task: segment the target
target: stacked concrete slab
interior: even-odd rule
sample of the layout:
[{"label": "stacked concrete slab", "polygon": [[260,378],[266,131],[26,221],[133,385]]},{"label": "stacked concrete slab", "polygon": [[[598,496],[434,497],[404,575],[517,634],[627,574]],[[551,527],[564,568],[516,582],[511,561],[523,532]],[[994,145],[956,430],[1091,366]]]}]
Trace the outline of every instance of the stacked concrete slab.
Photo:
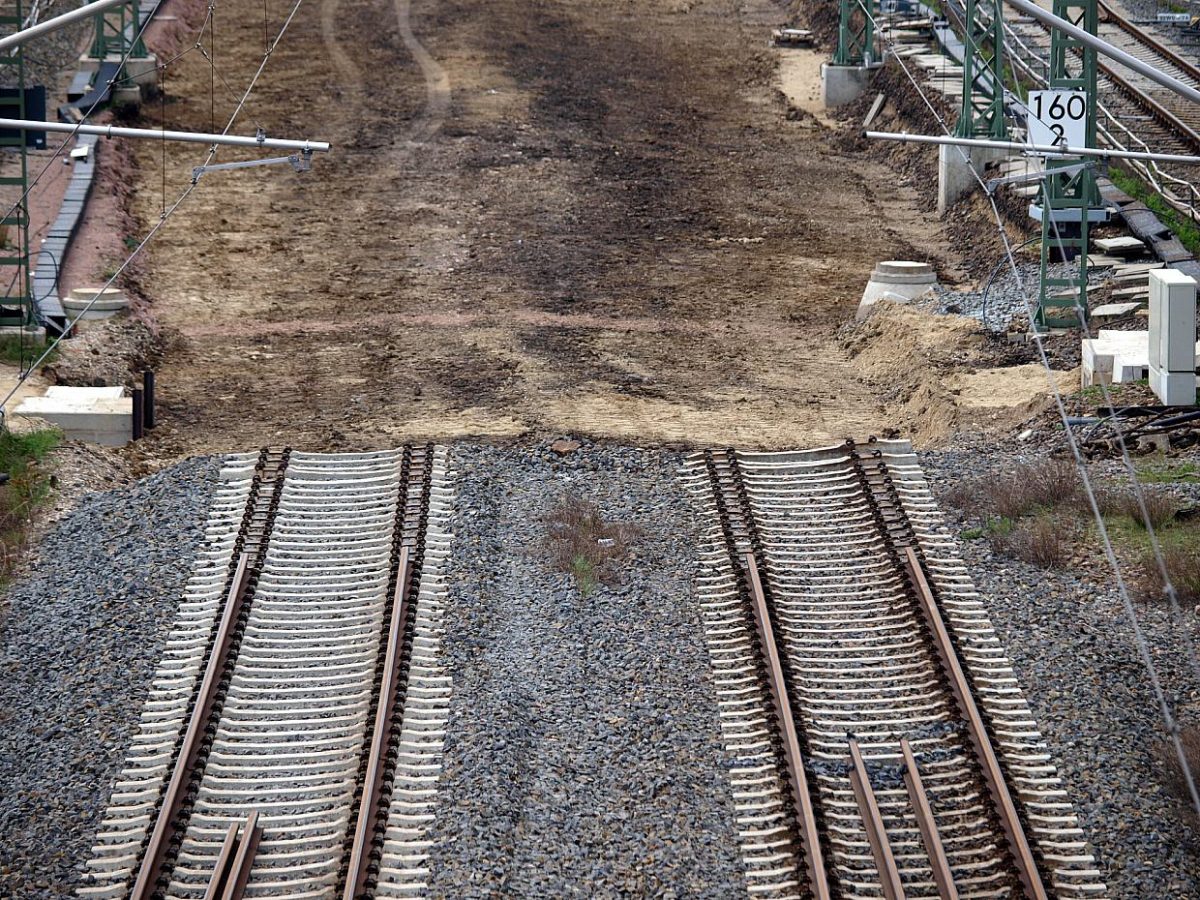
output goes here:
[{"label": "stacked concrete slab", "polygon": [[1197,384],[1196,373],[1196,280],[1175,269],[1160,269],[1149,272],[1149,320],[1148,355],[1150,387],[1165,405],[1193,405],[1196,401]]}]

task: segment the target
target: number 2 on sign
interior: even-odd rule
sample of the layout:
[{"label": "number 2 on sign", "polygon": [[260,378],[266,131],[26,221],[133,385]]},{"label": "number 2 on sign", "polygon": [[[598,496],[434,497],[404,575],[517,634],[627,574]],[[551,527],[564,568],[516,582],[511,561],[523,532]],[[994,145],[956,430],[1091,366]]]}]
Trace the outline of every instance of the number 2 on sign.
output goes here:
[{"label": "number 2 on sign", "polygon": [[1086,145],[1086,125],[1088,106],[1086,93],[1081,91],[1053,90],[1029,91],[1029,103],[1030,115],[1027,122],[1029,143],[1036,146],[1055,146],[1082,147]]}]

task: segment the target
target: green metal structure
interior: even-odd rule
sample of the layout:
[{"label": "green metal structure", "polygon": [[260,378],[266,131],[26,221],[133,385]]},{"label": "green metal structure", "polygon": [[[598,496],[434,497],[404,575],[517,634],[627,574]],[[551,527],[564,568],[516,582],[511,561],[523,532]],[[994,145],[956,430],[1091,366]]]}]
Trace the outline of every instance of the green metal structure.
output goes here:
[{"label": "green metal structure", "polygon": [[[1087,168],[1072,174],[1055,175],[1055,170],[1081,163],[1082,158],[1060,158],[1046,161],[1047,170],[1042,192],[1042,234],[1039,303],[1034,327],[1040,330],[1073,327],[1080,324],[1077,308],[1087,310],[1087,258],[1089,227],[1089,211],[1101,205],[1092,168]],[[1096,108],[1097,70],[1096,51],[1054,29],[1052,33],[1048,89],[1083,90],[1087,98],[1086,127],[1086,147],[1096,147]],[[1096,34],[1098,17],[1097,0],[1054,0],[1053,13],[1092,34]],[[1075,254],[1076,270],[1068,277],[1051,277],[1048,271],[1052,255],[1061,247],[1066,255]]]},{"label": "green metal structure", "polygon": [[[1006,140],[1008,136],[1004,118],[1004,72],[1002,0],[966,0],[963,63],[963,96],[961,112],[956,127],[956,135],[960,137]],[[976,106],[976,83],[982,77],[991,84],[991,95]],[[989,10],[989,19],[985,24],[980,14],[982,7]]]},{"label": "green metal structure", "polygon": [[[0,154],[5,164],[0,177],[0,300],[0,326],[30,326],[35,320],[30,271],[28,188],[28,154],[25,131],[0,135]],[[0,96],[0,117],[26,119],[25,86],[25,71],[22,50],[18,48],[9,55],[0,53],[0,73],[5,89]],[[21,0],[13,1],[0,7],[0,33],[11,34],[23,26],[24,12]]]},{"label": "green metal structure", "polygon": [[133,58],[145,57],[147,54],[140,36],[139,5],[138,0],[129,2],[95,15],[95,34],[92,45],[90,56],[99,60],[128,57]]},{"label": "green metal structure", "polygon": [[878,0],[839,0],[839,18],[838,41],[833,61],[834,66],[863,66],[872,65],[877,62],[875,50],[875,19],[878,13]]}]

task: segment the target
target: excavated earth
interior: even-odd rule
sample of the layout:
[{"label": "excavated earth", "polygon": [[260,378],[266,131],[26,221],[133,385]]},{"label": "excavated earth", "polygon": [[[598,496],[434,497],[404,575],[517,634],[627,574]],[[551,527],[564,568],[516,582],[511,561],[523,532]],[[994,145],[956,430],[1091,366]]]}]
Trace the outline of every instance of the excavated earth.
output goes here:
[{"label": "excavated earth", "polygon": [[[331,449],[470,435],[497,438],[568,432],[647,442],[806,446],[920,421],[860,376],[836,332],[851,316],[875,261],[893,258],[928,259],[950,283],[962,276],[941,224],[921,207],[918,188],[879,162],[837,148],[828,126],[790,105],[780,89],[779,52],[766,46],[770,28],[789,16],[785,5],[762,0],[488,0],[327,0],[296,15],[233,130],[329,140],[336,148],[301,176],[284,167],[207,173],[154,242],[141,285],[170,344],[158,375],[164,422],[147,451],[163,457],[272,442]],[[147,104],[147,123],[206,130],[226,119],[288,9],[280,7],[236,21],[221,9],[201,40],[216,66],[194,47],[168,69],[165,104]],[[140,147],[134,212],[149,226],[190,180],[197,147]],[[204,20],[205,5],[174,0],[174,46],[187,50]]]}]

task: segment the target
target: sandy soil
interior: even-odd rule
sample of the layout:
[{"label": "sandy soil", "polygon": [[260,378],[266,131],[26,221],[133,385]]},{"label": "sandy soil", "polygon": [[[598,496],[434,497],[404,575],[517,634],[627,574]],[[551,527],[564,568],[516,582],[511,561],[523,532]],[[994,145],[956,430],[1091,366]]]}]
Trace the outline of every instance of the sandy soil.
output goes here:
[{"label": "sandy soil", "polygon": [[[392,444],[409,439],[578,432],[642,442],[806,446],[890,427],[923,431],[923,413],[861,373],[839,336],[877,259],[927,259],[950,281],[963,277],[938,220],[919,210],[917,186],[902,183],[881,163],[843,154],[813,117],[795,114],[781,90],[780,53],[790,94],[817,71],[818,55],[768,49],[767,35],[787,14],[770,0],[634,0],[620,5],[594,0],[452,0],[325,0],[296,17],[234,131],[331,140],[336,149],[302,176],[282,167],[208,174],[157,239],[141,281],[160,324],[181,337],[159,368],[162,422],[145,451],[160,456],[277,442],[322,449]],[[263,55],[264,21],[256,13],[237,23],[226,13],[216,23],[217,80],[202,53],[190,52],[169,69],[167,127],[205,129],[224,120]],[[140,146],[135,210],[146,225],[157,219],[163,201],[160,145]],[[166,152],[167,199],[186,187],[198,149],[174,146]],[[171,0],[182,27],[198,25],[195,4]],[[952,415],[929,430],[929,441],[945,436]],[[273,35],[285,11],[280,7],[265,25]]]}]

